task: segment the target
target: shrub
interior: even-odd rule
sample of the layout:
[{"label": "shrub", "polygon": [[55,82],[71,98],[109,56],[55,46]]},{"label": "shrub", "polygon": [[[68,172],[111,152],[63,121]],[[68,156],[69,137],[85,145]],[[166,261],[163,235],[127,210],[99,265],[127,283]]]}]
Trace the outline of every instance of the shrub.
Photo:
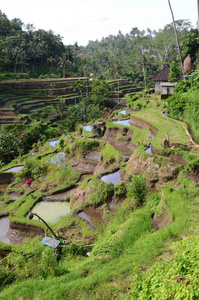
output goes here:
[{"label": "shrub", "polygon": [[126,182],[122,181],[120,182],[116,185],[114,187],[114,194],[117,196],[121,196],[126,195],[126,188],[125,183]]},{"label": "shrub", "polygon": [[133,197],[135,201],[135,205],[138,206],[139,204],[141,207],[145,199],[148,192],[148,189],[146,185],[146,177],[141,175],[133,175],[129,184],[127,184],[127,197],[129,198]]},{"label": "shrub", "polygon": [[65,140],[61,139],[59,141],[59,147],[61,147],[61,149],[64,145],[64,141]]},{"label": "shrub", "polygon": [[46,247],[41,243],[39,238],[30,239],[24,240],[23,245],[16,245],[12,252],[9,253],[5,258],[1,260],[0,265],[0,281],[3,285],[10,283],[14,280],[24,278],[40,278],[38,279],[46,278],[49,276],[57,276],[61,275],[62,271],[60,272],[59,265],[57,259],[57,254],[55,250],[49,247]]}]

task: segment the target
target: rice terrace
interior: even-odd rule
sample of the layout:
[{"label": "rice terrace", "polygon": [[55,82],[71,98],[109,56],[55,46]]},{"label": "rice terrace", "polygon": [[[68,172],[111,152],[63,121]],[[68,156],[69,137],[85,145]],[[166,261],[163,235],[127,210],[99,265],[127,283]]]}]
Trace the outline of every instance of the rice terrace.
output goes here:
[{"label": "rice terrace", "polygon": [[134,27],[128,35],[110,36],[99,41],[90,41],[87,46],[64,45],[60,37],[49,31],[28,29],[24,30],[19,19],[10,20],[0,11],[0,25],[4,30],[0,47],[0,256],[0,300],[58,299],[199,299],[199,233],[199,116],[198,29],[194,29],[186,19],[176,21],[183,62],[183,70],[179,61],[172,22],[157,32],[143,32]]}]

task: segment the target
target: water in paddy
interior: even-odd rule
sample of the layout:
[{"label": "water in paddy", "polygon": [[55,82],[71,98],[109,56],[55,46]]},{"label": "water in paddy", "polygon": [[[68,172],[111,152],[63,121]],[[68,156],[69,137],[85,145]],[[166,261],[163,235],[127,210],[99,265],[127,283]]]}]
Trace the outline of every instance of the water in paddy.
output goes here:
[{"label": "water in paddy", "polygon": [[8,239],[7,235],[10,225],[9,219],[8,217],[4,217],[0,219],[0,241],[7,244],[11,244],[11,242],[9,238]]},{"label": "water in paddy", "polygon": [[56,200],[62,199],[60,200],[66,200],[66,197],[73,193],[75,191],[75,187],[74,189],[72,189],[66,192],[61,193],[48,196],[47,195],[48,200],[53,200],[51,201]]},{"label": "water in paddy", "polygon": [[60,152],[58,153],[54,156],[49,159],[48,162],[57,164],[58,165],[65,167],[65,164],[60,160],[63,158],[65,154],[64,152]]},{"label": "water in paddy", "polygon": [[78,217],[83,218],[81,219],[85,220],[94,226],[96,225],[96,226],[100,224],[103,224],[104,222],[102,213],[99,211],[97,211],[97,210],[90,207],[87,208],[83,211],[78,214]]},{"label": "water in paddy", "polygon": [[8,195],[11,199],[16,200],[20,198],[22,196],[16,193],[13,193]]},{"label": "water in paddy", "polygon": [[87,125],[82,128],[87,131],[92,131],[92,126],[91,125]]},{"label": "water in paddy", "polygon": [[24,167],[22,166],[17,166],[12,168],[11,168],[5,171],[6,172],[18,172]]},{"label": "water in paddy", "polygon": [[[48,201],[43,201],[38,203],[33,207],[32,212],[37,214],[47,222],[52,223],[56,222],[57,221],[62,217],[67,215],[71,210],[70,209],[70,203],[61,201],[52,202]],[[35,216],[34,215],[34,219],[38,220],[39,219]]]},{"label": "water in paddy", "polygon": [[128,120],[120,120],[112,122],[112,123],[126,126],[130,126],[130,122],[129,124],[130,119],[126,119]]},{"label": "water in paddy", "polygon": [[49,142],[50,146],[54,147],[54,146],[58,145],[59,141],[59,139],[54,140],[50,141]]},{"label": "water in paddy", "polygon": [[116,172],[111,174],[105,175],[101,177],[101,181],[108,183],[113,183],[115,185],[121,181],[120,171],[118,171]]},{"label": "water in paddy", "polygon": [[[151,154],[151,142],[149,146],[145,151],[146,153]],[[152,136],[152,140],[154,138],[153,134]]]},{"label": "water in paddy", "polygon": [[120,114],[126,115],[126,110],[123,110],[119,112],[122,113]]},{"label": "water in paddy", "polygon": [[10,228],[10,226],[9,217],[4,217],[0,219],[0,241],[6,244],[15,244],[22,243],[25,238],[29,237],[28,233],[24,230],[24,231],[19,230]]}]

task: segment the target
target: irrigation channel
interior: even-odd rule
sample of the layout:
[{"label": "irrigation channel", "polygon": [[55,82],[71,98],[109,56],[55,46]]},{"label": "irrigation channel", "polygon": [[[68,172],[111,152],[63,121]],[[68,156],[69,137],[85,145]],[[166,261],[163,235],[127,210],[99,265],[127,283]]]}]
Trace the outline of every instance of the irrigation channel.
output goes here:
[{"label": "irrigation channel", "polygon": [[[59,194],[44,196],[43,199],[34,206],[31,211],[32,212],[37,214],[47,222],[52,223],[57,222],[60,218],[69,214],[71,210],[69,201],[68,196],[75,192],[77,187],[65,192],[60,192]],[[22,231],[15,230],[10,228],[9,216],[5,216],[0,219],[0,240],[7,244],[14,244],[22,242],[27,235]],[[97,231],[97,225],[101,226],[103,223],[103,215],[99,210],[89,207],[78,213],[77,216],[83,220],[91,227]],[[109,174],[101,176],[100,180],[107,183],[111,183],[114,185],[121,181],[120,170]],[[62,160],[66,154],[64,152],[60,152],[48,159],[48,162],[56,164],[62,167],[66,167]],[[112,123],[126,126],[130,126],[129,119],[121,120],[115,121]],[[20,172],[23,166],[18,166],[9,169],[4,172]],[[57,146],[59,142],[59,139],[54,139],[48,143],[53,147]],[[21,196],[16,193],[9,194],[9,196],[13,201]],[[87,131],[92,131],[92,125],[86,125],[83,129]],[[8,185],[6,184],[0,186],[1,189],[6,191]],[[128,160],[130,155],[121,154],[125,160]],[[146,151],[147,153],[151,153],[151,143],[149,147]],[[110,209],[114,208],[113,200],[110,204]],[[80,178],[89,177],[91,180],[91,175],[84,175]],[[119,112],[124,115],[127,114],[125,110]],[[123,150],[129,154],[133,152],[128,150]],[[98,153],[98,158],[100,158],[100,153]],[[121,153],[123,149],[120,146]],[[34,219],[38,219],[35,215]],[[89,185],[90,180],[87,181]],[[90,154],[88,154],[88,159]]]}]

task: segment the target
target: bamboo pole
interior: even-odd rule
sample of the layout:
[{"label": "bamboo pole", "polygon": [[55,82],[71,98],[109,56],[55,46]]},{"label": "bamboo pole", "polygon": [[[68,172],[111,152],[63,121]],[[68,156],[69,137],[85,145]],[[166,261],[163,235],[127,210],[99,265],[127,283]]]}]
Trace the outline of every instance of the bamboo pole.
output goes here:
[{"label": "bamboo pole", "polygon": [[[175,24],[174,16],[171,5],[170,0],[168,0],[169,5],[171,12],[173,23],[174,29],[176,40],[177,45],[178,49],[178,51],[180,59],[182,71],[183,75],[184,75],[183,65],[181,53],[179,42],[177,34],[177,32]],[[199,3],[199,0],[198,1]]]}]

